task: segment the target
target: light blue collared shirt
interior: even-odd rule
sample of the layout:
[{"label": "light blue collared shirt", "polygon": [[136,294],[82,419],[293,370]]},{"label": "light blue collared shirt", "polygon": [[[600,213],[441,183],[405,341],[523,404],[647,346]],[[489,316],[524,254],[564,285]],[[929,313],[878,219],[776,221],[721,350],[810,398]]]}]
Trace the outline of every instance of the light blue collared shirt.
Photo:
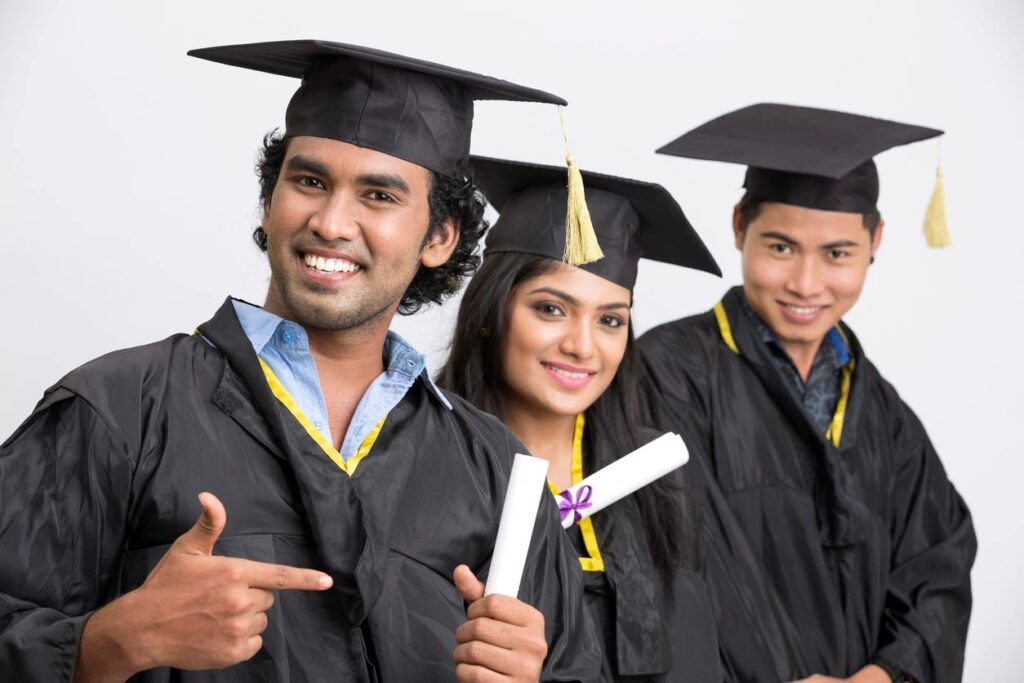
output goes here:
[{"label": "light blue collared shirt", "polygon": [[[274,315],[255,305],[232,299],[234,311],[255,352],[271,369],[315,427],[333,444],[333,438],[329,430],[328,413],[314,360],[309,350],[308,336],[302,326]],[[340,449],[341,457],[346,460],[353,456],[372,429],[400,402],[418,377],[422,377],[431,391],[446,408],[452,409],[451,404],[428,376],[424,357],[396,333],[389,330],[383,348],[383,357],[386,368],[371,384],[359,402]]]}]

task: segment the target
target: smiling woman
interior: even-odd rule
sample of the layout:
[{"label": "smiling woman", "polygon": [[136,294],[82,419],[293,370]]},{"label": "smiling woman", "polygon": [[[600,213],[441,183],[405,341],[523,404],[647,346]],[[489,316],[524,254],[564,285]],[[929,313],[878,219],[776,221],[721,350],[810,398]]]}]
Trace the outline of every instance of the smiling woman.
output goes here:
[{"label": "smiling woman", "polygon": [[[449,358],[437,381],[501,419],[533,454],[549,461],[549,482],[554,492],[562,491],[656,437],[642,386],[642,363],[634,341],[631,318],[632,292],[641,253],[656,254],[663,260],[717,272],[717,268],[673,198],[661,186],[584,172],[583,176],[595,228],[605,258],[578,268],[564,264],[565,214],[550,208],[565,206],[564,174],[551,167],[477,158],[472,162],[490,202],[502,213],[488,237],[483,265],[470,283],[460,307]],[[577,549],[584,572],[586,605],[600,632],[605,653],[603,681],[643,675],[645,681],[678,680],[684,669],[690,681],[720,680],[714,631],[702,582],[690,570],[696,561],[695,537],[686,524],[692,479],[678,470],[588,518],[579,518],[567,531]]]}]

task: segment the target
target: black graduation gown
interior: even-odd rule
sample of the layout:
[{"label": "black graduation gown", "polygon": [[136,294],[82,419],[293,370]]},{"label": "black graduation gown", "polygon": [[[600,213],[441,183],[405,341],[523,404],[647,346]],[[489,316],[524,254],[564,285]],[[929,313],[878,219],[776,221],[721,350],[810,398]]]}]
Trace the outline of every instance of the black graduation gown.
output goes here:
[{"label": "black graduation gown", "polygon": [[[324,593],[281,591],[270,612],[262,650],[250,661],[219,671],[192,672],[155,669],[138,675],[142,681],[452,681],[454,630],[465,621],[465,606],[450,580],[454,567],[462,562],[484,576],[492,551],[513,453],[525,450],[499,422],[452,395],[451,412],[419,380],[389,415],[372,450],[350,477],[339,470],[273,396],[228,300],[200,331],[206,337],[177,335],[158,343],[108,354],[72,372],[47,391],[33,413],[0,448],[0,667],[4,680],[70,681],[83,625],[92,611],[141,583],[174,539],[192,526],[200,511],[195,496],[204,489],[218,495],[227,509],[227,526],[214,551],[225,555],[320,569],[334,576],[334,588]],[[544,679],[590,681],[596,677],[601,656],[582,604],[579,564],[560,527],[556,506],[544,495],[519,597],[544,612],[549,651]]]},{"label": "black graduation gown", "polygon": [[698,466],[710,479],[704,487],[700,525],[702,572],[711,589],[726,677],[738,681],[787,681],[819,673],[845,678],[877,657],[928,683],[960,680],[971,603],[970,572],[977,546],[969,511],[945,473],[920,421],[868,360],[852,332],[843,326],[856,362],[839,449],[814,429],[740,309],[742,292],[736,287],[722,301],[739,354],[728,349],[712,311],[650,330],[639,342],[653,383],[652,396],[662,428],[682,433]]},{"label": "black graduation gown", "polygon": [[[642,514],[635,496],[628,496],[591,517],[605,571],[584,571],[585,601],[592,620],[600,633],[606,655],[602,675],[603,680],[637,683],[721,683],[716,633],[707,588],[689,557],[676,571],[671,596],[657,571],[647,543]],[[586,475],[610,464],[623,454],[614,451],[598,430],[586,428],[584,462]],[[578,527],[572,526],[569,532],[580,555],[586,557],[587,553]],[[681,493],[689,489],[685,480],[688,467],[684,467],[672,474]],[[658,437],[662,432],[645,430],[645,442]]]}]

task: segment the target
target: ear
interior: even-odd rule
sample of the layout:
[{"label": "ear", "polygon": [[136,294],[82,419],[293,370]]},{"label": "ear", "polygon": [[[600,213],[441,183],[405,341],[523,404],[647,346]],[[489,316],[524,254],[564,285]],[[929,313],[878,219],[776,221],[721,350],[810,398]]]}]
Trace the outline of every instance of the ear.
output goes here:
[{"label": "ear", "polygon": [[458,244],[460,233],[457,218],[449,217],[435,233],[431,236],[421,252],[421,264],[426,267],[431,268],[439,267],[448,261]]},{"label": "ear", "polygon": [[733,212],[733,216],[732,220],[734,236],[734,240],[737,250],[742,251],[745,234],[745,231],[742,226],[742,220],[739,205],[735,205]]},{"label": "ear", "polygon": [[881,244],[885,223],[883,218],[879,223],[874,232],[871,245],[871,256],[874,258]]}]

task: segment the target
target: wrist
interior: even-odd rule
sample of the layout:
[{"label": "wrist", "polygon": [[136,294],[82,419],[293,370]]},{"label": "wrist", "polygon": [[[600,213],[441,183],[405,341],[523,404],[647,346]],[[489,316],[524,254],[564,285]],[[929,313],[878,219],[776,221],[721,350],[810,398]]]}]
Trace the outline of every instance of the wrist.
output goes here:
[{"label": "wrist", "polygon": [[890,675],[885,669],[874,663],[864,666],[860,671],[859,670],[851,680],[855,683],[894,683],[894,679]]},{"label": "wrist", "polygon": [[75,670],[75,683],[110,683],[123,681],[139,672],[157,665],[147,653],[139,637],[140,629],[137,623],[138,612],[135,604],[137,595],[133,591],[118,598],[97,611],[86,621],[81,638]]}]

